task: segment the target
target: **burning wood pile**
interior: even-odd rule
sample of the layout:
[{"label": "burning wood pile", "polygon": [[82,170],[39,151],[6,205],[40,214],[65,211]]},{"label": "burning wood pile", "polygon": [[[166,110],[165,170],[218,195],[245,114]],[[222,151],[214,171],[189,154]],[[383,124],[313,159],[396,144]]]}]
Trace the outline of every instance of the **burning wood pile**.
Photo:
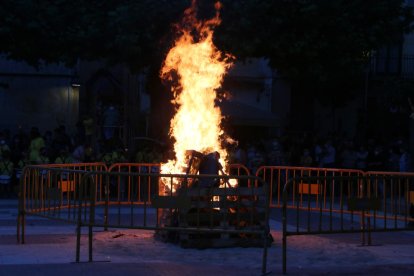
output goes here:
[{"label": "burning wood pile", "polygon": [[[263,235],[244,234],[243,230],[260,230],[267,226],[265,209],[266,195],[263,189],[252,187],[231,187],[227,177],[218,174],[222,171],[217,152],[202,154],[196,151],[188,151],[188,161],[187,174],[181,179],[179,187],[172,196],[164,196],[164,202],[154,202],[159,207],[165,207],[159,210],[159,224],[165,227],[174,227],[181,228],[181,231],[169,230],[161,230],[157,234],[162,240],[170,242],[177,242],[183,247],[207,248],[241,246],[245,247],[258,246],[263,246]],[[208,230],[201,233],[196,233],[182,230],[193,228]],[[239,233],[227,233],[221,229],[234,230],[239,230]]]},{"label": "burning wood pile", "polygon": [[[183,20],[178,30],[179,36],[174,45],[167,54],[161,73],[161,77],[172,82],[173,102],[176,112],[170,123],[170,136],[175,141],[174,146],[175,158],[162,165],[160,170],[162,174],[201,175],[197,177],[171,177],[161,178],[159,188],[159,195],[164,197],[165,202],[158,201],[158,206],[164,206],[165,210],[161,214],[159,221],[167,226],[197,227],[201,226],[213,228],[217,226],[235,229],[242,227],[260,227],[263,212],[256,208],[260,202],[264,200],[263,195],[253,193],[246,187],[237,187],[237,180],[225,176],[228,172],[228,153],[223,145],[236,142],[227,136],[221,126],[222,116],[221,111],[216,103],[224,98],[217,95],[227,69],[232,65],[231,60],[235,57],[220,52],[213,43],[213,30],[221,21],[219,15],[221,4],[217,1],[215,5],[216,13],[214,18],[204,21],[197,20],[196,0],[192,0],[192,6],[185,11]],[[200,239],[196,239],[193,233],[179,234],[180,243],[184,246],[222,246],[233,245],[229,234],[202,234]],[[160,234],[167,240],[176,239],[177,237],[171,230]],[[249,219],[243,219],[248,213]],[[241,235],[236,235],[238,240]]]}]

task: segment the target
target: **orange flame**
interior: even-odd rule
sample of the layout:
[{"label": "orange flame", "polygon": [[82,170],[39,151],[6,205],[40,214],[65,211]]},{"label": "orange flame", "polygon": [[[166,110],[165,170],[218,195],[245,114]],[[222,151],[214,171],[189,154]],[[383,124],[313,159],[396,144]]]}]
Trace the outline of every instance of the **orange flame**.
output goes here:
[{"label": "orange flame", "polygon": [[[215,6],[216,14],[214,18],[206,21],[199,21],[196,17],[195,1],[193,1],[192,6],[184,12],[182,35],[175,41],[175,45],[168,53],[161,71],[161,78],[172,80],[172,71],[179,77],[179,84],[171,89],[174,94],[173,102],[176,106],[176,113],[170,123],[170,136],[175,138],[174,150],[175,154],[175,160],[170,160],[161,166],[161,173],[184,174],[187,165],[186,150],[195,150],[204,154],[216,151],[220,154],[220,163],[225,168],[228,156],[227,151],[222,147],[222,143],[225,138],[224,131],[220,127],[222,119],[221,110],[216,105],[217,95],[216,90],[220,87],[226,72],[231,65],[230,55],[224,55],[213,45],[213,32],[212,28],[220,24],[219,12],[221,5],[218,1]],[[197,40],[192,34],[197,34]],[[176,189],[171,186],[172,191]]]}]

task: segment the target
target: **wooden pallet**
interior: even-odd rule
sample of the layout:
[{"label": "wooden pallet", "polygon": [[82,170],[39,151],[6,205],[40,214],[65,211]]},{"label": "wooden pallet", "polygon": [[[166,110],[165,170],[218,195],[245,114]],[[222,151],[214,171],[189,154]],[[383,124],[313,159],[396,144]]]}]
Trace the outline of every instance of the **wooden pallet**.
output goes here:
[{"label": "wooden pallet", "polygon": [[[175,196],[159,197],[152,201],[156,208],[162,208],[160,214],[160,220],[165,226],[209,230],[212,232],[207,233],[203,231],[196,232],[176,231],[159,231],[162,237],[179,243],[182,247],[203,248],[232,247],[239,246],[244,247],[263,246],[263,235],[265,227],[267,227],[266,204],[266,199],[265,192],[262,188],[250,187],[252,188],[240,187],[236,188],[189,188],[185,190],[181,190],[179,195]],[[224,229],[229,230],[234,230],[255,231],[257,234],[235,233],[227,233],[219,232]]]}]

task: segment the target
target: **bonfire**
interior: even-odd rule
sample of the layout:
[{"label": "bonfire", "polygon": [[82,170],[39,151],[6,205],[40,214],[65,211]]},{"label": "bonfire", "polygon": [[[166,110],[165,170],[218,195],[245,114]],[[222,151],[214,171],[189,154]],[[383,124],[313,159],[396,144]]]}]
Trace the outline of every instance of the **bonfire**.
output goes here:
[{"label": "bonfire", "polygon": [[[167,174],[181,174],[196,173],[200,165],[211,163],[212,157],[216,159],[219,165],[205,166],[208,174],[216,171],[220,174],[227,172],[228,153],[223,146],[224,142],[233,143],[232,139],[228,137],[221,126],[223,116],[216,102],[220,100],[217,92],[227,71],[232,65],[233,56],[220,52],[213,43],[214,27],[218,26],[221,21],[219,15],[221,5],[218,1],[215,5],[216,13],[214,18],[203,21],[197,19],[196,1],[193,1],[191,7],[184,12],[184,17],[180,27],[181,34],[175,42],[174,46],[169,50],[161,70],[161,78],[168,80],[173,80],[174,76],[178,76],[178,82],[170,88],[174,97],[172,101],[176,112],[170,123],[170,130],[169,134],[175,142],[174,146],[175,158],[162,165],[161,172]],[[164,178],[160,187],[160,194],[169,194],[176,191],[181,183]]]}]

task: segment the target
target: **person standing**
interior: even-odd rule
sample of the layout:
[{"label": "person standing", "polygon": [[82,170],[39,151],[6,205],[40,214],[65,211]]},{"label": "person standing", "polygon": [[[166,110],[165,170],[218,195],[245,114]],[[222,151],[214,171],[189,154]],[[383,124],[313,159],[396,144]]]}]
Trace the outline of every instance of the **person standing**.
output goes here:
[{"label": "person standing", "polygon": [[386,167],[386,156],[381,146],[380,145],[376,145],[374,149],[368,153],[367,158],[367,169],[370,171],[384,171]]},{"label": "person standing", "polygon": [[300,158],[300,166],[307,167],[311,167],[313,164],[313,159],[310,153],[309,149],[305,148]]},{"label": "person standing", "polygon": [[334,168],[335,166],[336,155],[336,151],[331,141],[329,140],[324,144],[322,152],[322,156],[321,160],[320,167],[325,168]]},{"label": "person standing", "polygon": [[367,168],[367,160],[368,152],[364,146],[362,144],[357,151],[356,154],[356,160],[355,165],[356,163],[356,169],[363,170],[365,171]]},{"label": "person standing", "polygon": [[37,162],[40,158],[40,153],[41,149],[45,147],[45,142],[39,131],[37,127],[33,127],[30,134],[31,138],[31,139],[29,147],[29,160],[33,163],[37,163]]},{"label": "person standing", "polygon": [[1,161],[4,152],[9,151],[10,151],[10,148],[7,143],[5,138],[4,134],[0,132],[0,159]]},{"label": "person standing", "polygon": [[411,157],[406,147],[402,146],[400,148],[400,152],[399,167],[399,171],[402,172],[410,172],[411,170]]},{"label": "person standing", "polygon": [[67,147],[60,150],[59,154],[55,160],[55,163],[58,164],[67,164],[74,163],[74,161],[69,152],[69,150]]},{"label": "person standing", "polygon": [[40,164],[38,165],[45,164],[49,164],[50,162],[50,160],[48,156],[47,148],[45,147],[44,147],[40,150],[40,154],[39,156],[37,161],[36,159],[36,164]]},{"label": "person standing", "polygon": [[340,163],[342,168],[349,169],[355,169],[356,165],[357,155],[355,150],[354,149],[352,142],[346,142],[340,154]]},{"label": "person standing", "polygon": [[89,144],[93,144],[93,137],[95,130],[95,125],[94,120],[90,114],[88,113],[82,121],[83,126],[84,130],[85,139],[85,143]]}]

